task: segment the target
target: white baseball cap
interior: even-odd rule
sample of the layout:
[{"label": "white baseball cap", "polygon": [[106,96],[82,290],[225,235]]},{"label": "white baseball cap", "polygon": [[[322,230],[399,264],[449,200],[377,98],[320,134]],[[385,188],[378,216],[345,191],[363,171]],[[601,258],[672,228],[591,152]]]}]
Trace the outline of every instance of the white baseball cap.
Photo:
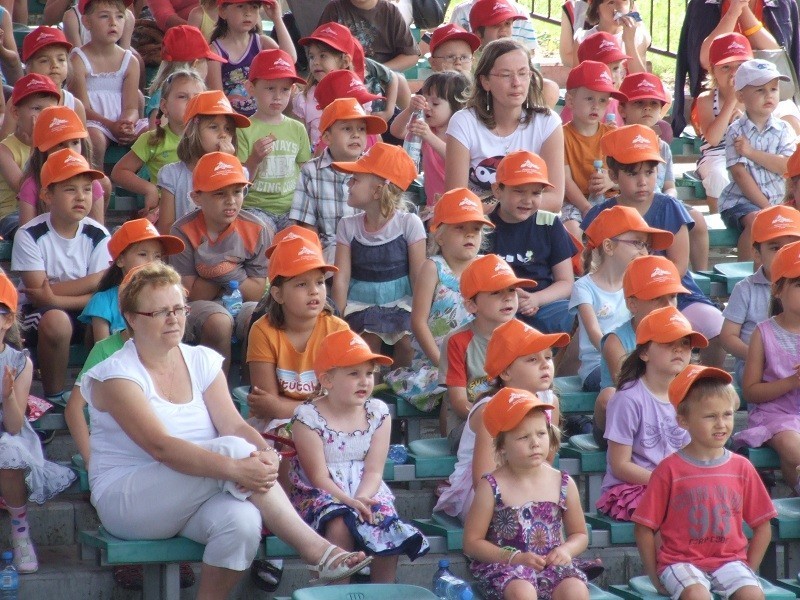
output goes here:
[{"label": "white baseball cap", "polygon": [[751,59],[742,63],[735,75],[734,87],[737,92],[748,86],[760,86],[776,79],[784,81],[789,81],[789,77],[781,74],[773,63],[762,59]]}]

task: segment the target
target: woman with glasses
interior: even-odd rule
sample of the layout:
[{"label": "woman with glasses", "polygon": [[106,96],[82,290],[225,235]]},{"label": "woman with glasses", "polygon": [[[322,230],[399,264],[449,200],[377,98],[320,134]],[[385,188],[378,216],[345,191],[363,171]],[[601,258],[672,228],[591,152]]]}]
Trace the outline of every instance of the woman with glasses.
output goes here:
[{"label": "woman with glasses", "polygon": [[474,76],[474,85],[466,107],[453,115],[448,126],[445,161],[445,190],[466,186],[482,197],[489,197],[497,165],[504,156],[516,150],[528,150],[541,156],[549,166],[550,182],[553,186],[544,192],[541,208],[554,213],[560,212],[564,194],[564,147],[562,127],[559,117],[545,105],[542,93],[543,81],[541,75],[532,68],[530,55],[524,45],[512,39],[505,38],[488,43],[478,61]]},{"label": "woman with glasses", "polygon": [[90,408],[92,427],[90,438],[92,458],[89,468],[93,504],[105,529],[122,539],[164,539],[179,535],[206,544],[197,599],[226,598],[256,554],[261,538],[262,523],[297,550],[324,583],[350,576],[370,562],[362,553],[346,553],[317,535],[298,517],[281,488],[275,485],[280,457],[241,417],[233,405],[222,370],[222,356],[207,348],[181,345],[188,309],[180,277],[173,268],[157,262],[138,267],[120,293],[120,307],[132,337],[117,353],[85,373],[82,387]]}]

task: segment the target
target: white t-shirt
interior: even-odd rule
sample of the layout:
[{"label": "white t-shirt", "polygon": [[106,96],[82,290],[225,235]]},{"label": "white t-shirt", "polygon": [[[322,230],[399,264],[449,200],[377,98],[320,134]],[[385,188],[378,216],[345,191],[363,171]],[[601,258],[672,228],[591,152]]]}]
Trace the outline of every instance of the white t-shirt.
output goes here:
[{"label": "white t-shirt", "polygon": [[[511,152],[518,150],[526,150],[539,154],[544,143],[557,128],[561,127],[560,117],[553,110],[548,114],[536,113],[528,124],[519,127],[508,136],[498,136],[478,120],[473,109],[461,109],[453,115],[448,126],[447,133],[469,150],[470,160],[468,188],[480,195],[489,191],[495,179],[496,168],[501,159]],[[548,165],[549,170],[564,169],[563,163],[559,165]]]},{"label": "white t-shirt", "polygon": [[120,350],[85,373],[81,389],[88,403],[92,427],[90,436],[91,460],[89,468],[89,475],[93,504],[97,501],[110,484],[142,467],[155,463],[154,459],[130,438],[110,414],[96,409],[93,404],[93,386],[96,382],[117,378],[132,381],[142,389],[154,413],[170,435],[194,443],[213,440],[218,436],[202,396],[220,372],[223,359],[221,355],[203,346],[179,346],[191,376],[192,400],[184,404],[175,404],[162,399],[158,394],[151,378],[139,359],[133,340],[129,340]]}]

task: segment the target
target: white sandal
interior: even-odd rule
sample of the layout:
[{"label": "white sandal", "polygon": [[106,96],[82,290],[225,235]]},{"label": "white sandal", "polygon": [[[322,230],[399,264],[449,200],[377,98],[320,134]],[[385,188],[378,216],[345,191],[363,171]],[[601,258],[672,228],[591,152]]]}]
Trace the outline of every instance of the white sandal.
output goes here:
[{"label": "white sandal", "polygon": [[32,541],[29,537],[23,537],[12,540],[13,556],[13,563],[17,571],[22,574],[33,573],[38,570],[38,562]]},{"label": "white sandal", "polygon": [[317,578],[310,580],[310,583],[317,585],[326,585],[351,576],[361,570],[372,562],[372,557],[368,557],[353,566],[348,566],[347,561],[350,557],[359,554],[356,552],[349,552],[342,550],[335,545],[331,544],[324,553],[316,566],[308,566],[309,570],[318,574]]}]

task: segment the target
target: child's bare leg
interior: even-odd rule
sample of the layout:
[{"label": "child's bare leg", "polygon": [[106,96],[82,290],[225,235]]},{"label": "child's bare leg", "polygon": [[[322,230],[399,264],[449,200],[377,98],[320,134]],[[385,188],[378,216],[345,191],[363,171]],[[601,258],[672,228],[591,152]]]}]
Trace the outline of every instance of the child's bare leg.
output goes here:
[{"label": "child's bare leg", "polygon": [[519,579],[515,579],[506,586],[503,593],[504,600],[537,600],[538,596],[535,586],[526,580]]},{"label": "child's bare leg", "polygon": [[731,600],[765,600],[765,595],[762,589],[756,586],[743,586],[731,595]]},{"label": "child's bare leg", "polygon": [[684,589],[680,596],[680,600],[712,600],[711,593],[700,583],[691,585]]},{"label": "child's bare leg", "polygon": [[24,506],[27,502],[27,490],[25,482],[25,471],[21,469],[0,469],[0,495],[8,506],[17,507]]},{"label": "child's bare leg", "polygon": [[372,333],[366,332],[361,332],[360,336],[368,345],[373,353],[380,353],[382,348],[382,342],[381,338],[377,335]]},{"label": "child's bare leg", "polygon": [[203,325],[201,331],[199,343],[220,353],[224,359],[222,369],[224,374],[227,376],[230,364],[231,348],[231,343],[233,331],[233,324],[230,315],[226,313],[216,313],[209,316]]},{"label": "child's bare leg", "polygon": [[406,335],[396,342],[393,348],[393,359],[394,361],[393,368],[402,367],[410,367],[413,356],[413,349],[411,345],[411,336]]},{"label": "child's bare leg", "polygon": [[589,600],[589,593],[587,585],[581,580],[574,577],[570,577],[560,582],[553,591],[552,596],[552,600]]},{"label": "child's bare leg", "polygon": [[694,219],[695,223],[694,227],[689,231],[690,245],[690,262],[691,266],[694,271],[704,271],[708,269],[709,241],[708,228],[702,213],[696,209],[692,208],[689,212],[690,216]]},{"label": "child's bare leg", "polygon": [[718,198],[707,196],[706,198],[706,202],[709,208],[709,214],[714,214],[718,213]]},{"label": "child's bare leg", "polygon": [[780,458],[781,470],[784,480],[788,486],[794,490],[796,495],[800,495],[798,492],[798,477],[797,468],[800,463],[800,432],[787,430],[777,433],[766,443],[777,452]]},{"label": "child's bare leg", "polygon": [[740,222],[742,226],[743,230],[738,240],[737,247],[739,261],[745,261],[752,260],[752,251],[751,230],[753,221],[757,213],[753,212],[741,217]]},{"label": "child's bare leg", "polygon": [[370,580],[371,583],[386,583],[391,584],[395,583],[397,570],[398,558],[396,554],[391,556],[375,556],[371,565]]},{"label": "child's bare leg", "polygon": [[102,171],[104,162],[105,153],[108,146],[108,139],[101,130],[95,127],[87,127],[92,146],[93,153],[92,160],[92,166],[96,169]]},{"label": "child's bare leg", "polygon": [[[354,541],[351,534],[346,525],[342,517],[338,517],[328,522],[324,534],[325,539],[343,549],[350,551],[353,549]],[[350,579],[346,578],[335,583],[340,584],[345,584],[349,583]]]},{"label": "child's bare leg", "polygon": [[604,432],[606,423],[606,414],[608,403],[617,389],[613,387],[609,387],[601,390],[596,399],[595,404],[593,418],[594,424],[597,429]]},{"label": "child's bare leg", "polygon": [[68,365],[69,348],[72,335],[72,324],[69,316],[63,310],[50,310],[41,316],[38,327],[38,334],[37,353],[44,394],[50,396],[64,392],[66,372]]}]

